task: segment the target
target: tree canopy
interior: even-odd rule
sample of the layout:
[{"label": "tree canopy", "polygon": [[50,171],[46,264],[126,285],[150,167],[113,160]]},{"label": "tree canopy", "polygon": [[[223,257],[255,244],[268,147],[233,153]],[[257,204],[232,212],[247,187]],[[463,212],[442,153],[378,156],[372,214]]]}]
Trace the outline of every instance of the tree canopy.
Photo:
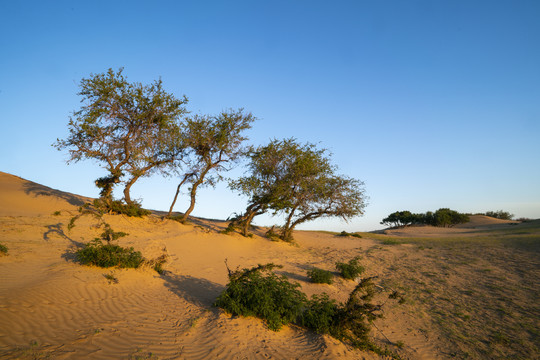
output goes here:
[{"label": "tree canopy", "polygon": [[363,183],[357,180],[335,174],[336,167],[332,165],[325,149],[318,149],[313,143],[300,144],[294,139],[272,140],[268,145],[259,147],[250,151],[249,174],[230,183],[231,188],[249,197],[246,212],[231,222],[231,226],[240,226],[243,234],[247,236],[247,231],[254,217],[268,211],[285,215],[286,223],[281,227],[280,238],[284,240],[292,240],[292,230],[299,224],[322,217],[340,217],[345,220],[362,214],[366,204],[366,198],[363,187]]},{"label": "tree canopy", "polygon": [[246,130],[250,129],[252,122],[257,119],[250,113],[245,114],[242,109],[236,110],[223,111],[218,116],[198,115],[186,119],[184,134],[186,154],[179,168],[183,174],[182,180],[178,186],[175,197],[169,211],[170,216],[179,192],[182,185],[187,182],[191,184],[189,191],[190,195],[190,205],[180,218],[181,221],[185,221],[193,210],[195,206],[197,189],[204,184],[213,186],[218,181],[222,180],[222,172],[230,169],[245,153],[244,143],[247,138],[244,134]]},{"label": "tree canopy", "polygon": [[397,211],[391,214],[382,220],[381,224],[392,227],[402,227],[412,225],[429,225],[441,227],[450,227],[467,222],[470,220],[468,215],[457,212],[448,208],[441,208],[434,213],[430,211],[423,213],[412,213],[409,211]]},{"label": "tree canopy", "polygon": [[179,132],[181,117],[187,113],[185,106],[188,100],[185,96],[179,99],[163,90],[162,80],[157,80],[148,85],[128,82],[122,73],[123,69],[116,71],[110,69],[104,74],[91,74],[89,78],[83,78],[79,84],[82,107],[74,112],[68,124],[69,136],[63,140],[58,139],[54,146],[60,150],[68,148],[70,157],[68,162],[89,159],[95,160],[108,171],[108,175],[97,180],[96,184],[101,190],[101,197],[110,207],[112,200],[112,191],[115,184],[124,181],[124,200],[129,204],[133,204],[130,194],[130,188],[136,180],[171,162],[183,149],[175,139]]}]

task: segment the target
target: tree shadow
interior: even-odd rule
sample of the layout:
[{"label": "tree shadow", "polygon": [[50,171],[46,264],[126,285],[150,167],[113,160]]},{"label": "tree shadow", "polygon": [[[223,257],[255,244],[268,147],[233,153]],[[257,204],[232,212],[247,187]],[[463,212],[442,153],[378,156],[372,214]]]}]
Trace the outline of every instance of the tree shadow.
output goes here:
[{"label": "tree shadow", "polygon": [[40,196],[49,196],[56,197],[62,199],[66,201],[70,204],[76,206],[81,206],[85,204],[85,201],[80,197],[70,193],[64,192],[47,187],[36,183],[31,182],[27,182],[23,184],[25,193],[29,195]]},{"label": "tree shadow", "polygon": [[47,231],[43,235],[43,239],[48,242],[51,238],[51,235],[55,235],[59,236],[64,239],[68,240],[71,244],[71,245],[61,257],[65,260],[71,262],[77,262],[76,251],[84,246],[84,244],[80,242],[74,240],[65,234],[62,228],[63,223],[56,223],[58,224],[47,225]]},{"label": "tree shadow", "polygon": [[178,296],[199,307],[212,307],[215,300],[224,290],[224,286],[202,278],[197,278],[187,275],[178,275],[167,271],[161,276],[165,281],[165,286]]}]

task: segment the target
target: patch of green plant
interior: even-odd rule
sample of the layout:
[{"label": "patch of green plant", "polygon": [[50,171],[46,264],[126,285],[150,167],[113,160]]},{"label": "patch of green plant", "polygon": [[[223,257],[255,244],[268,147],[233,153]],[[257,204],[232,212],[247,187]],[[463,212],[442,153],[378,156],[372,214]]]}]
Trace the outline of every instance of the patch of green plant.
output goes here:
[{"label": "patch of green plant", "polygon": [[119,281],[117,277],[112,272],[110,273],[102,275],[107,279],[109,284],[117,284]]},{"label": "patch of green plant", "polygon": [[61,211],[56,211],[51,215],[56,216],[60,216],[61,215]]},{"label": "patch of green plant", "polygon": [[275,230],[274,227],[271,227],[265,234],[265,236],[269,239],[273,241],[280,241],[281,239],[279,235]]},{"label": "patch of green plant", "polygon": [[351,237],[362,238],[362,235],[361,235],[357,233],[349,233],[345,231],[342,231],[342,232],[336,235],[336,236],[343,237]]},{"label": "patch of green plant", "polygon": [[252,268],[232,271],[228,269],[229,282],[226,289],[217,299],[214,305],[221,308],[234,315],[251,316],[256,316],[264,319],[269,329],[275,331],[297,319],[306,301],[306,296],[298,289],[301,285],[290,283],[285,276],[278,276],[271,270],[282,267],[271,263]]},{"label": "patch of green plant", "polygon": [[333,275],[330,271],[317,268],[313,268],[307,272],[307,275],[313,283],[326,284],[332,284],[333,282]]},{"label": "patch of green plant", "polygon": [[142,255],[139,251],[135,251],[133,247],[125,248],[115,244],[103,243],[101,239],[96,239],[85,245],[82,249],[77,250],[75,254],[79,262],[84,265],[92,265],[106,268],[110,267],[129,268],[137,268],[143,263],[144,259]]},{"label": "patch of green plant", "polygon": [[145,216],[151,214],[151,211],[142,208],[140,204],[134,201],[132,204],[126,204],[119,200],[110,200],[99,198],[94,200],[93,205],[94,207],[103,213],[122,214],[132,217],[140,217]]},{"label": "patch of green plant", "polygon": [[359,264],[360,257],[356,257],[352,259],[347,263],[336,262],[336,268],[340,273],[341,276],[346,279],[353,280],[359,276],[365,270],[364,267]]},{"label": "patch of green plant", "polygon": [[236,228],[232,222],[223,230],[219,232],[222,234],[226,234],[227,235],[235,232]]},{"label": "patch of green plant", "polygon": [[392,239],[385,239],[381,241],[381,244],[386,245],[397,245],[403,243],[398,240]]},{"label": "patch of green plant", "polygon": [[148,261],[148,263],[158,274],[163,275],[165,271],[163,267],[163,266],[167,261],[168,255],[164,254],[153,260]]},{"label": "patch of green plant", "polygon": [[[283,325],[294,323],[322,334],[328,334],[338,339],[361,349],[374,351],[378,354],[399,358],[399,356],[373,343],[369,337],[372,322],[382,316],[382,309],[385,303],[381,304],[371,303],[376,292],[372,277],[363,279],[350,294],[346,303],[342,304],[330,299],[328,294],[314,295],[308,300],[306,295],[298,290],[299,285],[290,283],[286,277],[274,274],[272,269],[282,267],[271,263],[252,268],[232,271],[227,267],[229,274],[229,282],[225,291],[219,296],[214,305],[219,307],[234,315],[251,316],[256,316],[263,319],[271,330],[278,331]],[[393,292],[388,298],[395,299],[403,298],[397,292]]]},{"label": "patch of green plant", "polygon": [[0,255],[7,255],[8,253],[8,247],[0,243]]}]

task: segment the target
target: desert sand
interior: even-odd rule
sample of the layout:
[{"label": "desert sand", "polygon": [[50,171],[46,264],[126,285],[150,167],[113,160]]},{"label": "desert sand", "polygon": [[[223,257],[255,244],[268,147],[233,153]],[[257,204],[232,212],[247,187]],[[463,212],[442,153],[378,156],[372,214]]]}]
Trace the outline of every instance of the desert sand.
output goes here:
[{"label": "desert sand", "polygon": [[[79,207],[90,199],[56,190],[4,173],[0,173],[0,243],[8,247],[8,256],[0,256],[0,359],[377,359],[382,358],[372,353],[360,351],[327,336],[322,336],[296,326],[288,326],[278,332],[270,331],[260,319],[233,317],[211,305],[227,284],[226,258],[230,267],[250,267],[269,262],[284,265],[277,272],[300,284],[303,291],[309,295],[325,292],[343,302],[357,282],[336,277],[333,285],[311,284],[305,273],[313,266],[333,271],[335,262],[361,256],[366,276],[378,276],[376,281],[383,294],[394,289],[403,292],[407,301],[403,305],[391,304],[385,308],[385,317],[376,321],[372,334],[379,344],[386,345],[405,359],[496,358],[538,359],[540,332],[540,225],[538,221],[519,223],[473,215],[471,223],[453,228],[413,227],[388,231],[384,234],[362,233],[362,238],[339,237],[329,232],[295,231],[296,246],[267,239],[262,228],[255,229],[253,238],[218,233],[226,227],[225,222],[193,218],[192,224],[184,225],[172,220],[162,220],[158,213],[142,218],[131,218],[119,215],[106,215],[105,220],[117,231],[130,234],[118,240],[120,245],[133,247],[151,260],[165,254],[169,257],[162,276],[149,268],[131,269],[107,269],[84,266],[76,262],[72,251],[98,235],[94,220],[83,216],[70,232],[67,225]],[[108,280],[105,275],[112,275],[118,282]]]}]

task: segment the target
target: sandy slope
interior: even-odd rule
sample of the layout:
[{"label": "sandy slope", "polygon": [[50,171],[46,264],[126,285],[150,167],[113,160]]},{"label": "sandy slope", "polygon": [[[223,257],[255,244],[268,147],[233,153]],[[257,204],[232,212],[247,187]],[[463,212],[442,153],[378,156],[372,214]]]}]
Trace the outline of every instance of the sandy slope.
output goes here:
[{"label": "sandy slope", "polygon": [[[105,216],[113,229],[130,233],[119,241],[122,246],[133,246],[149,259],[165,254],[170,255],[165,274],[161,276],[149,269],[125,270],[85,267],[74,262],[72,251],[98,234],[92,219],[83,217],[70,232],[66,226],[80,204],[88,199],[49,188],[0,172],[0,242],[9,247],[9,256],[0,257],[0,358],[109,359],[117,358],[202,359],[214,358],[229,359],[305,359],[377,359],[374,354],[361,352],[326,336],[321,336],[293,326],[278,332],[269,331],[260,320],[251,318],[232,318],[211,305],[227,283],[226,258],[230,267],[250,267],[262,263],[272,262],[284,265],[280,273],[299,283],[308,295],[324,292],[343,302],[356,283],[336,278],[334,285],[316,285],[308,282],[305,271],[313,266],[333,270],[335,261],[345,261],[357,255],[363,256],[367,268],[366,275],[391,278],[392,266],[409,256],[413,246],[408,244],[382,248],[377,238],[341,238],[329,233],[315,232],[296,232],[298,247],[262,238],[263,229],[257,230],[253,238],[220,234],[215,230],[224,229],[225,223],[196,219],[193,225],[184,225],[154,216],[141,219],[118,216]],[[425,314],[419,317],[417,306],[412,303],[401,306],[391,306],[376,324],[381,331],[374,330],[373,334],[379,341],[404,342],[403,349],[398,350],[404,358],[417,359],[447,358],[453,345],[445,340],[439,328]],[[426,266],[431,262],[416,251],[417,263]],[[119,283],[109,283],[105,274],[113,274]],[[387,290],[397,285],[380,282],[381,287]]]}]

